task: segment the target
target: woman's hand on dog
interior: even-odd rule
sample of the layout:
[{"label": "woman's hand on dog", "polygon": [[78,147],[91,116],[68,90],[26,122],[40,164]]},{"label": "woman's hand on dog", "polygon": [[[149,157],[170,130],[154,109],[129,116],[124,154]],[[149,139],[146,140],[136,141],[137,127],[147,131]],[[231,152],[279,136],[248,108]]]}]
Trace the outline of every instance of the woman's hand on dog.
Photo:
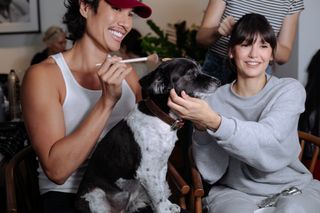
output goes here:
[{"label": "woman's hand on dog", "polygon": [[123,63],[119,63],[119,62],[122,58],[115,56],[111,57],[106,57],[106,59],[99,68],[97,73],[100,81],[102,92],[102,98],[104,99],[104,103],[108,106],[114,106],[120,98],[121,97],[122,87],[122,82],[125,78],[131,71],[133,67],[127,65]]},{"label": "woman's hand on dog", "polygon": [[182,97],[178,96],[174,89],[171,89],[168,101],[168,105],[174,113],[175,113],[180,117],[186,120],[189,120],[193,122],[196,128],[199,128],[199,130],[203,130],[208,129],[215,130],[219,127],[221,122],[221,118],[219,114],[218,114],[212,109],[210,107],[206,101],[196,98],[191,97],[182,90],[181,96]]}]

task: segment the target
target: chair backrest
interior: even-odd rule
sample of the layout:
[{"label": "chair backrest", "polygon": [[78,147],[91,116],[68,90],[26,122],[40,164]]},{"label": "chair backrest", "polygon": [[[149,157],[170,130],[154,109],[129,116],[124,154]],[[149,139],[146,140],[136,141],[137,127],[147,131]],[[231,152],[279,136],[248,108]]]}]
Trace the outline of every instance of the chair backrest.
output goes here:
[{"label": "chair backrest", "polygon": [[35,213],[40,212],[40,196],[38,184],[38,176],[37,171],[38,163],[36,159],[36,156],[31,146],[28,146],[16,154],[14,156],[9,162],[6,168],[5,174],[6,188],[7,209],[7,213]]},{"label": "chair backrest", "polygon": [[179,205],[181,208],[186,209],[187,207],[187,196],[190,190],[190,187],[177,170],[173,164],[169,161],[168,164],[168,170],[167,181],[169,185],[171,192],[172,193],[170,198],[172,202],[173,202]]},{"label": "chair backrest", "polygon": [[[301,152],[299,158],[307,167],[312,174],[315,175],[315,170],[318,158],[319,158],[320,141],[320,137],[316,136],[306,132],[300,131],[298,132],[301,148]],[[306,156],[307,153],[310,156]]]}]

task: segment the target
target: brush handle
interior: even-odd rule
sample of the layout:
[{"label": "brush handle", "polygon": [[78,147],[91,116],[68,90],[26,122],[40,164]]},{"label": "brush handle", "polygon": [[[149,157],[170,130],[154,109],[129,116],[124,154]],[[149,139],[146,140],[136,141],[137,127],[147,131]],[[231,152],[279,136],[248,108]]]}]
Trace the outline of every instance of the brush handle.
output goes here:
[{"label": "brush handle", "polygon": [[135,58],[122,60],[121,59],[120,63],[130,63],[139,62],[143,62],[148,60],[148,57],[143,57],[139,58]]},{"label": "brush handle", "polygon": [[[141,58],[137,58],[127,59],[119,61],[119,63],[130,63],[139,62],[143,62],[148,60],[148,57],[139,57]],[[96,66],[101,66],[102,64],[103,63],[100,63],[96,64]]]}]

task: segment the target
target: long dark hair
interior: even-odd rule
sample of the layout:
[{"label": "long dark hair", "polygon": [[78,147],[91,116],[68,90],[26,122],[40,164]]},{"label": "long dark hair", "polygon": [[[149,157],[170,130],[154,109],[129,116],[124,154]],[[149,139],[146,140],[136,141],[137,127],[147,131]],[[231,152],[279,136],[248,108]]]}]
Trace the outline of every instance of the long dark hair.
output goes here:
[{"label": "long dark hair", "polygon": [[99,0],[65,0],[64,3],[65,7],[67,8],[67,12],[65,14],[63,18],[63,23],[66,24],[68,31],[68,39],[75,41],[81,38],[83,35],[85,31],[86,23],[86,19],[81,15],[80,10],[80,1],[84,2],[92,7],[96,14],[99,3]]},{"label": "long dark hair", "polygon": [[[273,57],[275,54],[275,50],[277,46],[277,40],[276,36],[272,27],[266,18],[262,15],[254,13],[250,13],[243,16],[238,20],[232,30],[229,42],[229,50],[232,50],[235,46],[240,44],[245,41],[246,41],[246,43],[250,45],[254,43],[257,38],[257,35],[260,35],[263,41],[269,43],[272,49],[272,53]],[[231,60],[232,66],[234,66],[234,64]],[[233,69],[234,71],[234,67],[230,67]]]},{"label": "long dark hair", "polygon": [[320,136],[320,92],[319,94],[320,88],[320,49],[312,58],[308,66],[307,70],[308,74],[308,78],[307,83],[305,88],[306,90],[306,94],[305,111],[301,114],[299,122],[299,129],[307,132],[311,132],[312,134]]}]

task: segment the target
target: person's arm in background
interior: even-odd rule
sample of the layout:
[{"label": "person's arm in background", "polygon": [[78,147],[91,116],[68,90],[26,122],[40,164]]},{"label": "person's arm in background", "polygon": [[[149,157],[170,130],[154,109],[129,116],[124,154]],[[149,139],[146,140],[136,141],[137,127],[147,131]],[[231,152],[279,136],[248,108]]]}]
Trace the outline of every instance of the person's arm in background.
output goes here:
[{"label": "person's arm in background", "polygon": [[204,46],[209,46],[209,45],[220,37],[220,33],[219,35],[218,30],[220,23],[220,21],[225,9],[226,3],[222,0],[209,0],[207,7],[205,11],[199,31],[197,32],[196,39],[198,43]]},{"label": "person's arm in background", "polygon": [[221,23],[221,19],[223,15],[226,6],[226,2],[223,0],[209,0],[202,22],[196,37],[197,43],[204,46],[208,46],[214,42],[222,36],[228,36],[230,33],[232,29],[234,24],[234,20],[232,16],[226,17]]},{"label": "person's arm in background", "polygon": [[275,54],[275,61],[279,64],[283,64],[289,61],[290,56],[292,51],[293,44],[296,36],[297,28],[300,12],[298,12],[291,15],[286,16],[284,20],[280,31],[277,40],[277,48]]}]

